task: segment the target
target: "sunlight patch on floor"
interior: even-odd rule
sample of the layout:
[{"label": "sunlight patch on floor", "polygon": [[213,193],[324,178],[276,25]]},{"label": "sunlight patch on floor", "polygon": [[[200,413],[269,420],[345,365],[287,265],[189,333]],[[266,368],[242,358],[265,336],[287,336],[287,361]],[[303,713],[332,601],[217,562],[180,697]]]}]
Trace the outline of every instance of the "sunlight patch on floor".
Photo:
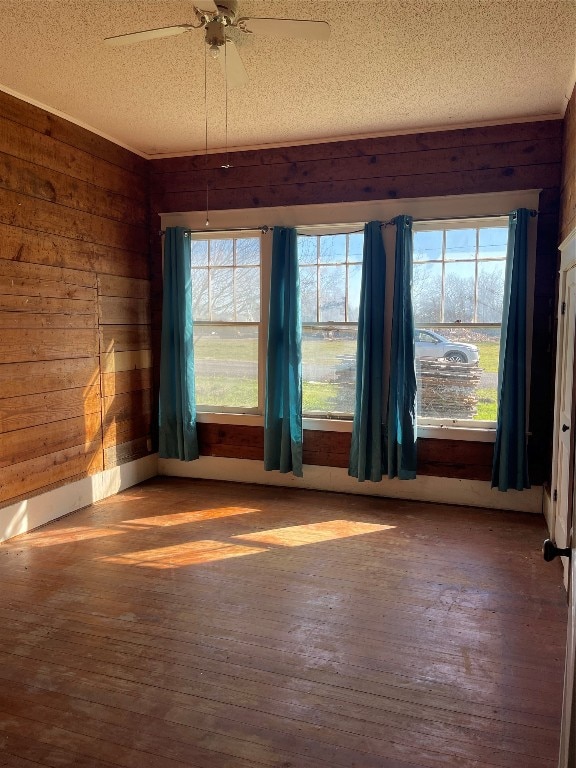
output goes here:
[{"label": "sunlight patch on floor", "polygon": [[240,534],[232,538],[260,542],[266,544],[292,547],[323,542],[383,531],[389,529],[395,528],[396,526],[358,522],[345,520],[332,520],[322,522],[291,526],[246,534]]},{"label": "sunlight patch on floor", "polygon": [[97,558],[99,562],[118,564],[139,565],[160,569],[212,562],[270,551],[274,547],[295,547],[327,542],[392,529],[397,526],[366,523],[343,520],[332,520],[323,522],[292,526],[232,536],[231,539],[238,539],[257,544],[250,546],[234,541],[200,540],[182,544],[101,557]]}]

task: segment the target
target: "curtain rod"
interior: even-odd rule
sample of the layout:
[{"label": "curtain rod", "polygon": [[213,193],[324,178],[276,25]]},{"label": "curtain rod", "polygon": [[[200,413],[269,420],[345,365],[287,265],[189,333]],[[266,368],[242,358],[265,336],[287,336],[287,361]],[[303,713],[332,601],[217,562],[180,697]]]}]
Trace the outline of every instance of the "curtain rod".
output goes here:
[{"label": "curtain rod", "polygon": [[[477,219],[490,219],[505,218],[516,212],[514,211],[509,213],[477,215],[453,216],[445,217],[423,218],[414,218],[413,223],[422,223],[452,221],[463,221]],[[386,227],[395,223],[396,216],[388,221],[384,222],[382,226]],[[538,215],[538,211],[534,209],[529,209],[530,216],[534,217]]]},{"label": "curtain rod", "polygon": [[[226,228],[226,227],[215,229],[184,229],[184,235],[207,233],[206,234],[226,232],[244,232],[248,231],[252,232],[259,231],[264,234],[274,229],[273,227],[265,226],[246,227]],[[159,230],[158,232],[159,236],[163,236],[166,234],[166,230]]]}]

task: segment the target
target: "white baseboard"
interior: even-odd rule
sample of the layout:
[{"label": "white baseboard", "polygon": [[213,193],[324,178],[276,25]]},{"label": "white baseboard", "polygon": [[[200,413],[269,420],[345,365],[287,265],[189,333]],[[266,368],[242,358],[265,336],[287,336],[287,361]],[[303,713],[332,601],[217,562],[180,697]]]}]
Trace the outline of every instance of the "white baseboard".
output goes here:
[{"label": "white baseboard", "polygon": [[158,458],[156,453],[82,479],[13,504],[0,510],[0,541],[25,533],[69,513],[82,508],[157,475]]},{"label": "white baseboard", "polygon": [[348,476],[347,469],[305,465],[303,479],[277,472],[265,472],[261,461],[201,456],[198,460],[187,462],[170,459],[158,459],[158,471],[159,475],[221,480],[310,489],[412,500],[454,504],[504,510],[541,513],[543,490],[541,486],[520,492],[516,491],[501,492],[491,488],[489,482],[426,476],[420,476],[414,480],[406,481],[384,479],[380,483],[360,482]]}]

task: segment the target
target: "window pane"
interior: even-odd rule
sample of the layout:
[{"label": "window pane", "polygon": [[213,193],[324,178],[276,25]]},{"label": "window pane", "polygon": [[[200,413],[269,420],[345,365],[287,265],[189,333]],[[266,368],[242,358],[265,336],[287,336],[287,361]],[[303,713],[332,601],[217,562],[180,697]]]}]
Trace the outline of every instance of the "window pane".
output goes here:
[{"label": "window pane", "polygon": [[260,238],[238,238],[236,241],[236,265],[260,265]]},{"label": "window pane", "polygon": [[209,295],[208,288],[208,269],[194,268],[191,270],[192,286],[193,310],[193,316],[194,320],[209,320],[209,303],[208,299]]},{"label": "window pane", "polygon": [[416,329],[415,348],[417,379],[417,413],[419,417],[447,420],[456,419],[495,421],[497,417],[497,389],[500,336],[500,327],[485,327],[463,328],[456,325],[451,327]]},{"label": "window pane", "polygon": [[346,234],[338,235],[325,235],[320,237],[320,253],[319,260],[321,264],[332,263],[344,263],[346,260]]},{"label": "window pane", "polygon": [[254,409],[258,407],[258,326],[203,325],[194,324],[194,344],[196,399],[199,410],[204,406],[229,408],[239,410]]},{"label": "window pane", "polygon": [[192,267],[199,266],[208,266],[208,241],[192,240],[191,243],[191,263]]},{"label": "window pane", "polygon": [[233,239],[215,239],[210,241],[210,266],[233,266]]},{"label": "window pane", "polygon": [[318,320],[317,311],[317,267],[304,266],[299,269],[301,301],[301,308],[302,322],[315,322]]},{"label": "window pane", "polygon": [[505,261],[499,262],[480,262],[478,266],[478,295],[477,318],[478,322],[495,323],[500,323],[502,318],[504,285],[505,273]]},{"label": "window pane", "polygon": [[348,322],[357,322],[358,320],[360,298],[361,286],[361,279],[362,267],[359,265],[350,265],[348,269],[348,289],[347,318]]},{"label": "window pane", "polygon": [[233,268],[220,268],[210,270],[211,279],[210,290],[210,320],[234,321],[233,271]]},{"label": "window pane", "polygon": [[419,261],[440,260],[442,256],[443,231],[422,231],[420,232],[414,232],[413,239],[413,257],[414,261]]},{"label": "window pane", "polygon": [[257,267],[246,267],[244,268],[237,268],[235,272],[235,303],[236,315],[235,320],[249,322],[258,322],[260,319],[260,269]]},{"label": "window pane", "polygon": [[449,260],[475,258],[476,252],[476,229],[456,229],[456,230],[446,230],[446,251],[445,258]]},{"label": "window pane", "polygon": [[508,229],[504,227],[496,227],[492,228],[481,228],[479,231],[479,249],[478,258],[505,258],[506,254],[508,235]]},{"label": "window pane", "polygon": [[348,261],[361,263],[363,259],[363,247],[364,237],[363,233],[355,233],[348,235]]},{"label": "window pane", "polygon": [[351,415],[354,409],[356,370],[356,349],[357,327],[354,323],[326,329],[315,326],[304,326],[302,338],[303,368],[303,412],[324,414],[329,413],[340,413]]},{"label": "window pane", "polygon": [[475,272],[475,262],[465,262],[458,264],[446,264],[444,282],[444,314],[443,321],[448,322],[473,322],[474,318]]},{"label": "window pane", "polygon": [[415,322],[420,323],[441,322],[442,284],[442,264],[415,264],[413,268],[412,294]]},{"label": "window pane", "polygon": [[345,293],[346,271],[345,266],[328,266],[319,268],[319,320],[323,322],[341,322],[345,321]]},{"label": "window pane", "polygon": [[300,265],[309,264],[317,264],[317,237],[301,235],[297,237],[298,260]]}]

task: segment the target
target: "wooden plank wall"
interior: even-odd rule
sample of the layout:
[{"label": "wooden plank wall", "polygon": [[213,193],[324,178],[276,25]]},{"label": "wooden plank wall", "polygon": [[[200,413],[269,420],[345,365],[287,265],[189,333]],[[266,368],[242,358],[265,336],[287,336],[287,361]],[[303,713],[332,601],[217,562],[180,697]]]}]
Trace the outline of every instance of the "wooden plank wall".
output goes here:
[{"label": "wooden plank wall", "polygon": [[563,162],[562,188],[561,195],[561,214],[560,243],[576,228],[576,86],[575,86],[564,117]]},{"label": "wooden plank wall", "polygon": [[151,388],[148,172],[148,162],[90,132],[6,94],[0,92],[0,506],[102,470],[149,452]]},{"label": "wooden plank wall", "polygon": [[[158,347],[161,309],[161,252],[158,213],[204,209],[207,181],[210,189],[210,203],[212,210],[365,200],[466,194],[542,188],[538,232],[530,429],[531,481],[541,483],[549,474],[553,387],[553,338],[552,325],[557,257],[562,141],[562,121],[558,120],[300,146],[233,153],[231,169],[222,169],[223,155],[209,155],[207,171],[204,156],[172,158],[152,161],[151,192],[153,323],[154,350]],[[482,443],[454,444],[450,441],[420,441],[420,473],[483,479],[490,477],[491,448]],[[250,458],[261,450],[255,433],[249,438],[246,429],[200,426],[202,453]],[[308,462],[340,466],[346,451],[346,436],[311,431],[305,435],[305,455]]]}]

